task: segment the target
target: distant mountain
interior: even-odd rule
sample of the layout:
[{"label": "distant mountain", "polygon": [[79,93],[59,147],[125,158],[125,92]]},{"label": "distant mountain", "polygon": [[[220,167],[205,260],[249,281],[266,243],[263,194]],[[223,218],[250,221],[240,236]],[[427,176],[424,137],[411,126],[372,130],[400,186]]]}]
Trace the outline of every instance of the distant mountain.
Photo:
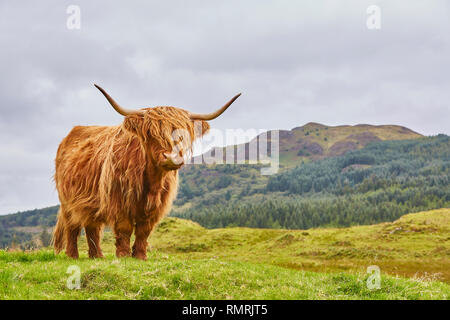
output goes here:
[{"label": "distant mountain", "polygon": [[[290,130],[279,130],[279,141],[280,163],[283,167],[292,167],[301,163],[306,160],[315,160],[332,156],[342,155],[351,150],[361,149],[371,142],[389,140],[398,140],[415,139],[424,136],[412,130],[402,126],[394,125],[380,125],[378,126],[365,124],[334,126],[327,126],[322,124],[310,122],[303,126],[297,127]],[[249,145],[256,140],[264,139],[264,135],[259,135],[250,142],[236,146],[230,146],[222,148],[223,160],[225,160],[226,149],[234,149],[234,160],[238,155],[238,146],[243,147],[245,151],[245,159],[249,160]],[[202,163],[197,159],[201,157],[204,159],[210,155],[214,156],[219,148],[215,148],[194,159],[193,158],[192,163]],[[271,130],[267,133],[268,149],[270,155]]]}]

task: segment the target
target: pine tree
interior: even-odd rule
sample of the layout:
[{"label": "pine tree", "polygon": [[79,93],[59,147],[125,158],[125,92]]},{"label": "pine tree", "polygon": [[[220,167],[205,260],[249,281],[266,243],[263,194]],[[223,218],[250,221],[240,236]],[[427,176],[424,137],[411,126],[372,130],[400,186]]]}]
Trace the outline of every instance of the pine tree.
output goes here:
[{"label": "pine tree", "polygon": [[44,228],[39,237],[40,240],[43,247],[48,247],[50,245],[51,241],[51,234],[47,232],[47,228]]}]

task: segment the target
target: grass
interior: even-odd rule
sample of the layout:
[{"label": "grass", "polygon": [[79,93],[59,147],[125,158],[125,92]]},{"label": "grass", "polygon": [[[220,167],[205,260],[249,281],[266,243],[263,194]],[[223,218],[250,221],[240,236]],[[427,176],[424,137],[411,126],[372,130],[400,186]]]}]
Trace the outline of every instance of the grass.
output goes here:
[{"label": "grass", "polygon": [[[216,259],[185,260],[175,256],[166,255],[157,251],[151,253],[147,262],[138,261],[131,258],[117,260],[111,254],[101,260],[90,260],[85,257],[75,261],[64,256],[55,256],[51,251],[43,251],[36,253],[0,253],[0,299],[7,299],[231,299],[448,299],[449,285],[434,281],[413,280],[382,276],[380,290],[369,290],[366,285],[367,275],[363,274],[329,273],[319,273],[293,270],[270,265],[245,262],[223,261]],[[77,265],[81,271],[81,288],[71,290],[66,287],[68,277],[67,270],[70,265]]]},{"label": "grass", "polygon": [[405,277],[431,278],[450,283],[450,209],[440,209],[406,215],[394,222],[367,226],[358,226],[347,228],[321,228],[306,230],[256,229],[246,228],[206,229],[191,221],[172,218],[165,219],[151,239],[151,244],[154,249],[179,256],[185,259],[218,258],[231,261],[244,261],[277,265],[293,269],[323,272],[365,272],[368,265],[378,265],[384,273]]},{"label": "grass", "polygon": [[[32,252],[14,252],[0,251],[0,299],[448,299],[450,291],[449,235],[450,209],[442,209],[407,215],[392,223],[338,229],[284,230],[274,230],[239,228],[205,229],[193,222],[174,218],[166,218],[152,236],[148,262],[143,262],[130,258],[116,259],[113,254],[114,250],[111,232],[105,232],[103,247],[106,258],[94,260],[87,259],[85,238],[80,239],[80,260],[73,260],[62,254],[57,256],[49,249]],[[381,288],[372,290],[368,289],[366,267],[377,264],[381,270]],[[81,273],[81,289],[67,289],[66,283],[70,275],[66,272],[71,265],[79,266]]]}]

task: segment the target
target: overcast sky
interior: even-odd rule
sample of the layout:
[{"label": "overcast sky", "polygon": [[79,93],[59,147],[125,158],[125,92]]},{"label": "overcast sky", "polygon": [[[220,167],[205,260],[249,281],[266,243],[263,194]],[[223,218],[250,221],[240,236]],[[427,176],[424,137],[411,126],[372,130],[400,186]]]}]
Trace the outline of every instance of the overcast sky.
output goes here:
[{"label": "overcast sky", "polygon": [[[172,105],[198,112],[207,112],[221,105],[238,92],[244,92],[238,101],[220,118],[210,123],[215,128],[289,129],[312,121],[330,125],[367,123],[372,124],[399,124],[426,135],[441,133],[450,134],[450,1],[360,1],[213,0],[193,1],[12,1],[0,0],[0,214],[58,204],[57,195],[52,179],[55,156],[58,144],[74,125],[115,125],[122,121],[92,84],[98,83],[123,105],[129,107]],[[366,24],[368,7],[374,4],[381,8],[381,29],[369,30]],[[81,11],[81,29],[67,29],[68,5],[78,5]]]}]

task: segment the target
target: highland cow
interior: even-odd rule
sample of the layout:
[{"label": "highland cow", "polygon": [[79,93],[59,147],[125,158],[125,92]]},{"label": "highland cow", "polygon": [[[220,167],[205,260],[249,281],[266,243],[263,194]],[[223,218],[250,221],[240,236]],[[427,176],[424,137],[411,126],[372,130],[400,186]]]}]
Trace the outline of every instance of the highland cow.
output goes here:
[{"label": "highland cow", "polygon": [[[210,114],[194,114],[182,109],[168,106],[130,110],[124,109],[101,88],[95,85],[103,94],[115,110],[125,117],[122,124],[115,126],[75,126],[60,144],[57,153],[55,162],[56,168],[54,177],[60,202],[60,207],[53,236],[54,247],[57,254],[65,248],[67,256],[78,259],[77,238],[84,227],[88,244],[89,258],[103,257],[100,245],[101,234],[105,225],[110,226],[115,234],[116,257],[132,256],[143,260],[147,258],[147,239],[159,221],[169,212],[177,191],[178,169],[183,165],[187,150],[192,147],[192,142],[209,130],[208,120],[216,119],[238,98],[239,93],[221,108]],[[178,129],[188,133],[183,142],[188,149],[179,147],[182,139],[175,141],[173,135]],[[131,251],[130,237],[135,231],[135,241]],[[196,132],[194,124],[200,124],[200,135]]]}]

